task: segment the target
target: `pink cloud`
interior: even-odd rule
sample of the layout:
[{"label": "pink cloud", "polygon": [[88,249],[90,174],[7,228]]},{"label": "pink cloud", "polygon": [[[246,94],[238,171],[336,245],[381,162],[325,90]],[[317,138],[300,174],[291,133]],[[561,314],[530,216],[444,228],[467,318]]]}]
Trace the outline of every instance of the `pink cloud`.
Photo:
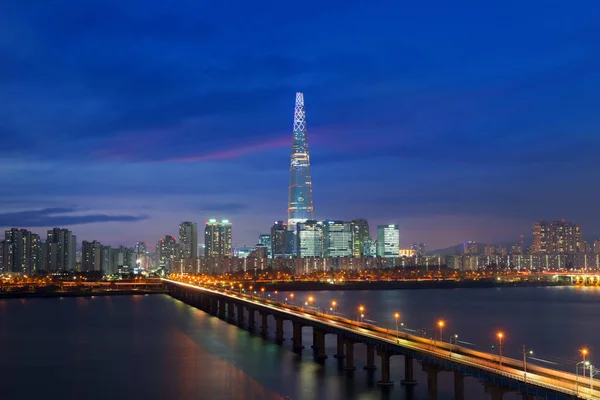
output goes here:
[{"label": "pink cloud", "polygon": [[291,137],[289,138],[281,138],[248,145],[228,150],[220,151],[197,156],[175,158],[166,160],[168,162],[175,162],[182,163],[197,162],[233,159],[250,154],[257,153],[267,150],[287,147],[291,147]]}]

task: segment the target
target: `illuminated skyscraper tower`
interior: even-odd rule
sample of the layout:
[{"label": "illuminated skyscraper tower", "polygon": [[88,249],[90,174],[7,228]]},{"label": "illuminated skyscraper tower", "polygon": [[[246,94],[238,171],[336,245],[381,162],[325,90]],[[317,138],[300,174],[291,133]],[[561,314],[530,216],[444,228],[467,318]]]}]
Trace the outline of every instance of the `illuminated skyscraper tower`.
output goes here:
[{"label": "illuminated skyscraper tower", "polygon": [[290,179],[288,209],[288,230],[295,232],[297,223],[313,219],[312,184],[310,170],[310,163],[307,138],[304,100],[303,93],[297,92],[296,97],[294,119],[293,140],[290,169]]}]

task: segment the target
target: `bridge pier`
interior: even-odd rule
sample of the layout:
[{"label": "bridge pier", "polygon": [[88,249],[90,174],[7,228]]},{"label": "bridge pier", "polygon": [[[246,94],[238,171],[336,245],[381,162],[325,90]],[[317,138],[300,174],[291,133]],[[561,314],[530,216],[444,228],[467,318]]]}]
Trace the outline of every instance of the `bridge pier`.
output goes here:
[{"label": "bridge pier", "polygon": [[221,298],[218,302],[219,305],[218,310],[218,317],[224,320],[226,319],[226,304],[224,300],[222,299]]},{"label": "bridge pier", "polygon": [[344,342],[346,350],[346,364],[344,368],[344,369],[349,371],[354,370],[356,369],[354,365],[354,355],[353,357],[354,344],[355,343],[350,340],[346,339]]},{"label": "bridge pier", "polygon": [[423,364],[423,371],[427,373],[428,395],[428,400],[437,400],[438,394],[438,374],[441,370],[437,367],[432,365]]},{"label": "bridge pier", "polygon": [[522,399],[525,400],[533,400],[534,398],[534,396],[533,395],[528,393],[522,392],[521,395]]},{"label": "bridge pier", "polygon": [[299,352],[303,349],[302,340],[302,324],[298,321],[292,321],[293,323],[293,350],[297,352]]},{"label": "bridge pier", "polygon": [[211,303],[210,310],[210,314],[214,316],[217,316],[218,312],[218,302],[216,298],[211,298],[210,303]]},{"label": "bridge pier", "polygon": [[484,383],[485,392],[489,394],[491,396],[491,400],[502,400],[505,393],[512,391],[507,388],[502,387],[491,384],[486,383],[485,385]]},{"label": "bridge pier", "polygon": [[334,356],[335,358],[342,359],[345,357],[344,352],[344,340],[343,336],[338,333],[337,336],[337,350],[335,355]]},{"label": "bridge pier", "polygon": [[233,302],[229,302],[227,303],[228,321],[233,323],[235,320],[234,308],[234,304]]},{"label": "bridge pier", "polygon": [[283,332],[283,322],[284,322],[283,318],[279,317],[275,317],[276,325],[276,341],[279,345],[280,344],[284,341]]},{"label": "bridge pier", "polygon": [[315,358],[318,360],[323,360],[327,358],[325,351],[325,333],[321,330],[313,329],[313,333],[314,341],[313,345],[315,352]]},{"label": "bridge pier", "polygon": [[237,325],[240,327],[242,327],[244,322],[244,308],[242,303],[238,303],[237,305],[236,303],[237,313]]},{"label": "bridge pier", "polygon": [[404,355],[405,371],[405,376],[403,380],[401,380],[401,384],[404,385],[408,386],[412,386],[417,384],[417,382],[414,378],[414,361],[413,357]]},{"label": "bridge pier", "polygon": [[378,385],[383,386],[388,386],[393,385],[393,381],[390,380],[390,359],[392,355],[388,351],[382,350],[378,350],[378,354],[381,360],[381,380],[377,382]]},{"label": "bridge pier", "polygon": [[454,399],[457,400],[464,400],[465,396],[464,381],[464,375],[457,371],[454,371]]},{"label": "bridge pier", "polygon": [[364,367],[365,370],[376,370],[377,368],[375,365],[375,346],[370,344],[367,344],[367,363]]},{"label": "bridge pier", "polygon": [[248,330],[249,332],[253,332],[255,328],[255,309],[253,308],[248,308]]},{"label": "bridge pier", "polygon": [[260,312],[262,320],[261,327],[261,336],[265,337],[265,339],[268,335],[268,314],[265,312]]}]

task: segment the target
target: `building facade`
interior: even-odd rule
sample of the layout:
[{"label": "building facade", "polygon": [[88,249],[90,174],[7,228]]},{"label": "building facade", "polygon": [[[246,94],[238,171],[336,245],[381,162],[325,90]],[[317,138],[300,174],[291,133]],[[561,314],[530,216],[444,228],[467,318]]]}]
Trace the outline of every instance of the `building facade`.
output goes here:
[{"label": "building facade", "polygon": [[561,254],[570,253],[583,252],[580,225],[561,220],[552,222],[538,221],[534,223],[532,228],[533,234],[533,242],[531,248],[532,254],[545,253],[556,253]]},{"label": "building facade", "polygon": [[198,228],[197,223],[186,221],[179,224],[179,242],[180,258],[198,258]]},{"label": "building facade", "polygon": [[298,254],[297,252],[298,258],[311,257],[324,257],[324,227],[322,221],[308,220],[306,221],[297,223],[297,229],[296,233]]},{"label": "building facade", "polygon": [[232,257],[232,223],[228,220],[223,220],[219,222],[215,219],[209,219],[205,225],[205,257]]},{"label": "building facade", "polygon": [[90,242],[83,240],[82,243],[82,249],[81,270],[86,272],[93,271],[102,271],[102,246],[99,242],[95,241]]},{"label": "building facade", "polygon": [[13,228],[9,230],[6,230],[2,247],[0,250],[2,257],[3,271],[5,272],[22,274],[27,275],[32,275],[39,271],[41,267],[42,251],[42,245],[39,235],[33,233],[25,229]]},{"label": "building facade", "polygon": [[356,219],[351,222],[353,239],[353,246],[352,253],[354,257],[360,257],[365,256],[364,249],[364,244],[366,240],[370,237],[369,227],[368,223],[366,219]]},{"label": "building facade", "polygon": [[66,270],[71,271],[75,270],[76,262],[76,248],[77,238],[67,229],[54,228],[47,231],[47,235],[45,257],[46,264],[43,268],[48,271],[53,271]]},{"label": "building facade", "polygon": [[387,258],[391,258],[398,257],[400,247],[399,245],[400,239],[399,230],[399,226],[395,224],[390,224],[386,225],[378,225],[377,252],[377,256]]},{"label": "building facade", "polygon": [[325,257],[349,257],[353,255],[353,237],[352,224],[349,222],[328,220],[323,222],[324,234],[324,247]]},{"label": "building facade", "polygon": [[286,223],[283,221],[275,221],[274,225],[271,228],[271,254],[273,258],[285,258],[288,254],[288,231]]}]

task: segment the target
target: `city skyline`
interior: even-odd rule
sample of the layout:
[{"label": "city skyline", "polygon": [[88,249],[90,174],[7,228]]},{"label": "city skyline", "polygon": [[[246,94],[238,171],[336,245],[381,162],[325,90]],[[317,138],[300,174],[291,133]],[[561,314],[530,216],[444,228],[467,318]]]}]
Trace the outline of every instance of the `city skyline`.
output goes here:
[{"label": "city skyline", "polygon": [[[399,224],[402,247],[423,242],[432,250],[471,240],[486,243],[516,242],[522,233],[530,235],[532,221],[567,219],[581,224],[586,240],[600,236],[600,217],[594,211],[600,195],[594,184],[599,168],[597,160],[600,94],[598,27],[599,9],[580,3],[571,7],[567,16],[560,8],[544,7],[542,19],[535,3],[493,5],[439,2],[431,7],[380,2],[371,4],[305,3],[304,11],[290,19],[288,4],[272,8],[269,22],[256,27],[252,21],[265,21],[260,11],[247,6],[221,8],[214,4],[209,13],[189,5],[167,10],[159,2],[129,3],[130,14],[109,0],[99,9],[69,0],[33,7],[18,3],[0,15],[4,61],[0,66],[0,178],[4,185],[0,197],[0,230],[22,227],[41,235],[53,227],[69,228],[80,238],[117,246],[143,241],[152,245],[166,234],[176,234],[180,221],[203,222],[212,217],[234,221],[234,243],[253,245],[275,220],[285,220],[291,139],[290,100],[297,91],[305,94],[310,106],[311,172],[314,184],[315,219],[352,220],[365,217],[371,225]],[[364,19],[374,21],[360,29],[347,28]],[[102,20],[102,26],[80,22]]]}]

